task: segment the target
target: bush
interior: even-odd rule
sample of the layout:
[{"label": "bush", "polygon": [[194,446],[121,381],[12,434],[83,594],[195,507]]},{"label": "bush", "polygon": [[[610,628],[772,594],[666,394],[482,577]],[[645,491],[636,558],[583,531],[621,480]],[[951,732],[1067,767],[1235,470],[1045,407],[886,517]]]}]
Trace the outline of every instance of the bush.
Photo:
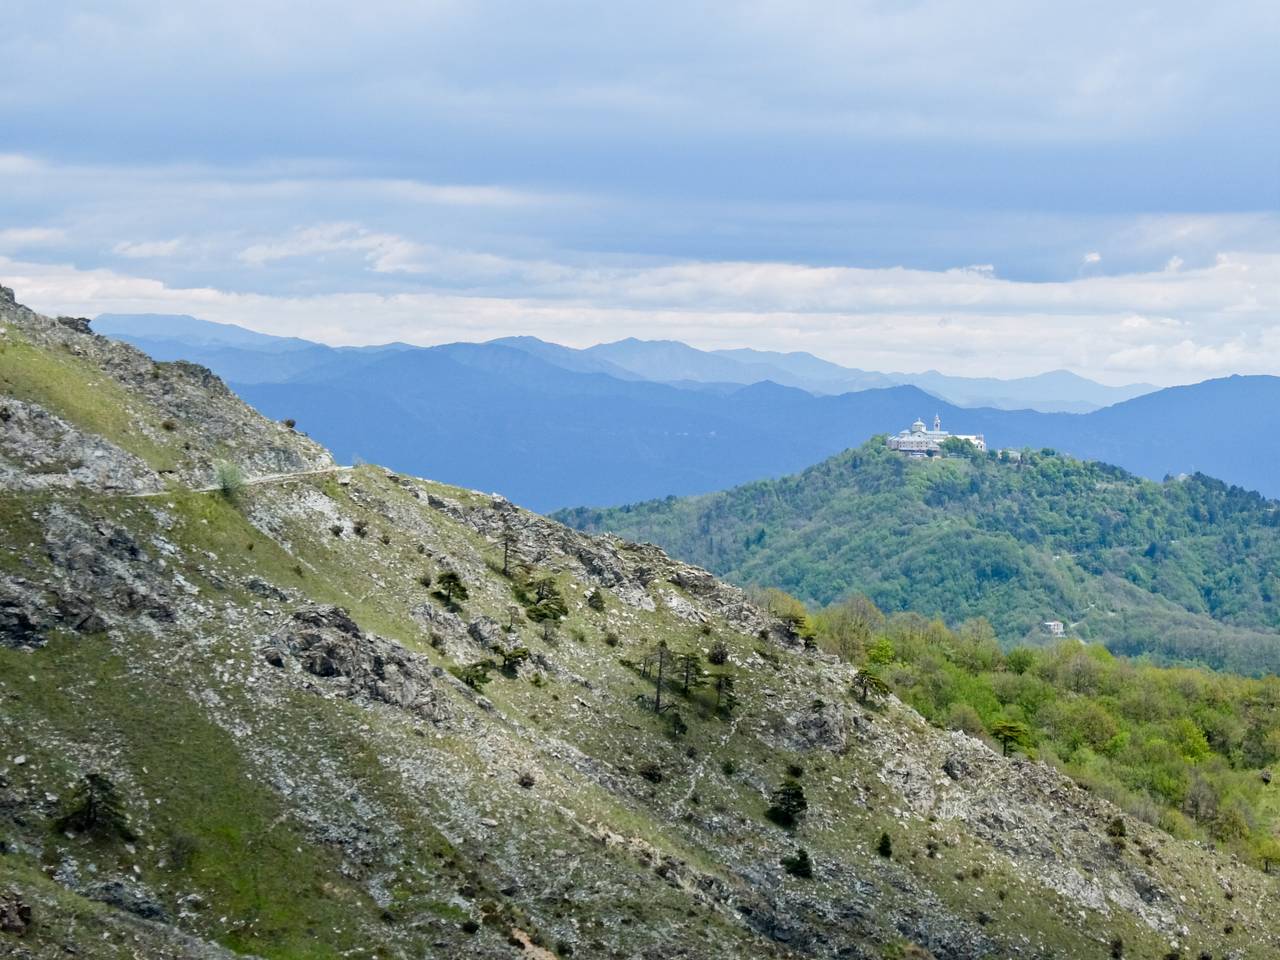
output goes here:
[{"label": "bush", "polygon": [[243,473],[237,465],[228,461],[218,461],[214,463],[215,483],[218,492],[229,502],[234,502],[238,500],[244,489],[246,484]]},{"label": "bush", "polygon": [[606,604],[604,596],[600,588],[596,587],[587,597],[587,603],[590,608],[598,612],[603,612],[606,608]]},{"label": "bush", "polygon": [[660,765],[652,761],[646,761],[640,765],[637,772],[640,776],[649,781],[656,784],[662,782],[664,776]]},{"label": "bush", "polygon": [[881,857],[888,858],[892,858],[892,842],[888,832],[882,832],[877,844],[877,852]]},{"label": "bush", "polygon": [[781,862],[787,873],[798,878],[809,879],[813,877],[813,866],[809,855],[804,848],[797,848],[795,855],[790,857],[784,857]]},{"label": "bush", "polygon": [[531,789],[536,783],[536,778],[530,771],[524,771],[519,774],[517,781],[518,785],[525,789]]},{"label": "bush", "polygon": [[486,660],[481,660],[459,669],[454,673],[464,684],[473,689],[479,691],[492,680],[490,672],[493,668],[493,662]]}]

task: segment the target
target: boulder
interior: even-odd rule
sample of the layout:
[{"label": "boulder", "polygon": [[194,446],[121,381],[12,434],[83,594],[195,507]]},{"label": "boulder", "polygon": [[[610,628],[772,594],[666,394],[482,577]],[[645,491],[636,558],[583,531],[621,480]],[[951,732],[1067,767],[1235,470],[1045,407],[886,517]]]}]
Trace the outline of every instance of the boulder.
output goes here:
[{"label": "boulder", "polygon": [[494,651],[506,648],[506,633],[495,619],[487,616],[482,616],[471,622],[467,629],[468,634],[482,649]]}]

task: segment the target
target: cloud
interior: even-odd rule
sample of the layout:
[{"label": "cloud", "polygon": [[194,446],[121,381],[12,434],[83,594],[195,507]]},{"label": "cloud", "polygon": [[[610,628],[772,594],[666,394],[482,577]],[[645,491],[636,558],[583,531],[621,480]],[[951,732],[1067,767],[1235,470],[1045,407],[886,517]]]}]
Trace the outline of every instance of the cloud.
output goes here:
[{"label": "cloud", "polygon": [[[1280,255],[1229,255],[1206,267],[1044,283],[1003,279],[983,270],[822,268],[786,263],[686,262],[652,265],[588,265],[521,263],[445,252],[453,283],[415,291],[276,295],[171,286],[151,278],[0,258],[0,274],[32,305],[49,312],[183,312],[283,335],[298,335],[342,345],[400,340],[422,344],[527,333],[579,346],[620,336],[683,339],[707,349],[748,345],[767,349],[806,350],[853,366],[887,370],[941,369],[954,374],[1012,376],[1065,367],[1108,381],[1140,379],[1169,383],[1239,372],[1280,373]],[[402,239],[334,223],[257,250],[248,258],[264,265],[309,253],[350,252],[366,259],[372,269],[395,269],[383,259],[424,253],[402,248]],[[519,293],[502,292],[500,283],[517,273]]]},{"label": "cloud", "polygon": [[1086,253],[1081,260],[1086,265],[1093,265],[1101,262],[1102,258],[1101,253],[1094,251]]},{"label": "cloud", "polygon": [[121,241],[113,246],[112,252],[131,259],[149,259],[175,256],[182,247],[182,240],[176,238],[165,241],[143,241],[135,242]]},{"label": "cloud", "polygon": [[59,229],[38,227],[10,228],[0,230],[0,251],[15,251],[29,248],[51,246],[63,243],[66,237],[65,232]]},{"label": "cloud", "polygon": [[252,266],[261,266],[282,260],[301,257],[315,257],[327,254],[346,252],[356,253],[368,263],[370,269],[378,273],[421,272],[424,268],[419,260],[425,251],[419,245],[395,235],[369,231],[356,224],[336,223],[322,225],[296,231],[284,240],[255,244],[240,252],[239,259]]}]

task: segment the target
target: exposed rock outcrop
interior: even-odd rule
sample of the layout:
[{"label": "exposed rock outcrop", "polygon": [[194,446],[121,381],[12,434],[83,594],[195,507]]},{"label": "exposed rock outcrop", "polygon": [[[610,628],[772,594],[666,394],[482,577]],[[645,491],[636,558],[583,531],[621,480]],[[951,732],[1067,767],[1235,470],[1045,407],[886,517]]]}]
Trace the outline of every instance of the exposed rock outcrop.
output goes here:
[{"label": "exposed rock outcrop", "polygon": [[274,634],[263,653],[268,662],[278,667],[292,666],[303,672],[332,682],[334,689],[348,698],[381,702],[410,712],[437,723],[448,716],[448,707],[433,678],[429,662],[392,641],[364,633],[341,607],[322,605],[308,605],[295,611],[284,626]]}]

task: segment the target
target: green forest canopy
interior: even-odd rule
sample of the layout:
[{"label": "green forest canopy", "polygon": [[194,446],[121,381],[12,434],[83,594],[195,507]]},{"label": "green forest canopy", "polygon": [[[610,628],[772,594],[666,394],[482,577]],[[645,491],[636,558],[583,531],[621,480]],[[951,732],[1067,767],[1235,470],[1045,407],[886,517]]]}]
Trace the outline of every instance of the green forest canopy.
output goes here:
[{"label": "green forest canopy", "polygon": [[[854,597],[810,615],[802,629],[817,645],[870,671],[933,723],[993,741],[1005,725],[1023,726],[1028,734],[1019,749],[1058,766],[1082,785],[1111,800],[1128,813],[1183,837],[1221,842],[1264,868],[1280,861],[1280,780],[1272,786],[1271,766],[1280,760],[1280,677],[1244,678],[1197,668],[1165,668],[1114,657],[1103,647],[1066,639],[1050,647],[1001,649],[989,623],[980,619],[967,621],[954,630],[913,613],[885,616],[864,597]],[[797,601],[778,591],[766,591],[763,602],[794,615]]]},{"label": "green forest canopy", "polygon": [[1064,621],[1071,637],[1102,643],[1114,653],[1149,656],[1164,663],[1197,662],[1245,673],[1280,672],[1280,504],[1200,474],[1154,483],[1101,462],[1085,462],[1049,451],[1026,451],[1017,463],[970,449],[968,456],[908,460],[876,438],[795,475],[702,496],[659,500],[604,510],[577,508],[556,515],[576,528],[655,542],[671,553],[743,585],[775,586],[818,606],[861,592],[886,611],[914,611],[955,625],[974,616],[988,619],[1003,645],[1048,642],[1044,621]]}]

